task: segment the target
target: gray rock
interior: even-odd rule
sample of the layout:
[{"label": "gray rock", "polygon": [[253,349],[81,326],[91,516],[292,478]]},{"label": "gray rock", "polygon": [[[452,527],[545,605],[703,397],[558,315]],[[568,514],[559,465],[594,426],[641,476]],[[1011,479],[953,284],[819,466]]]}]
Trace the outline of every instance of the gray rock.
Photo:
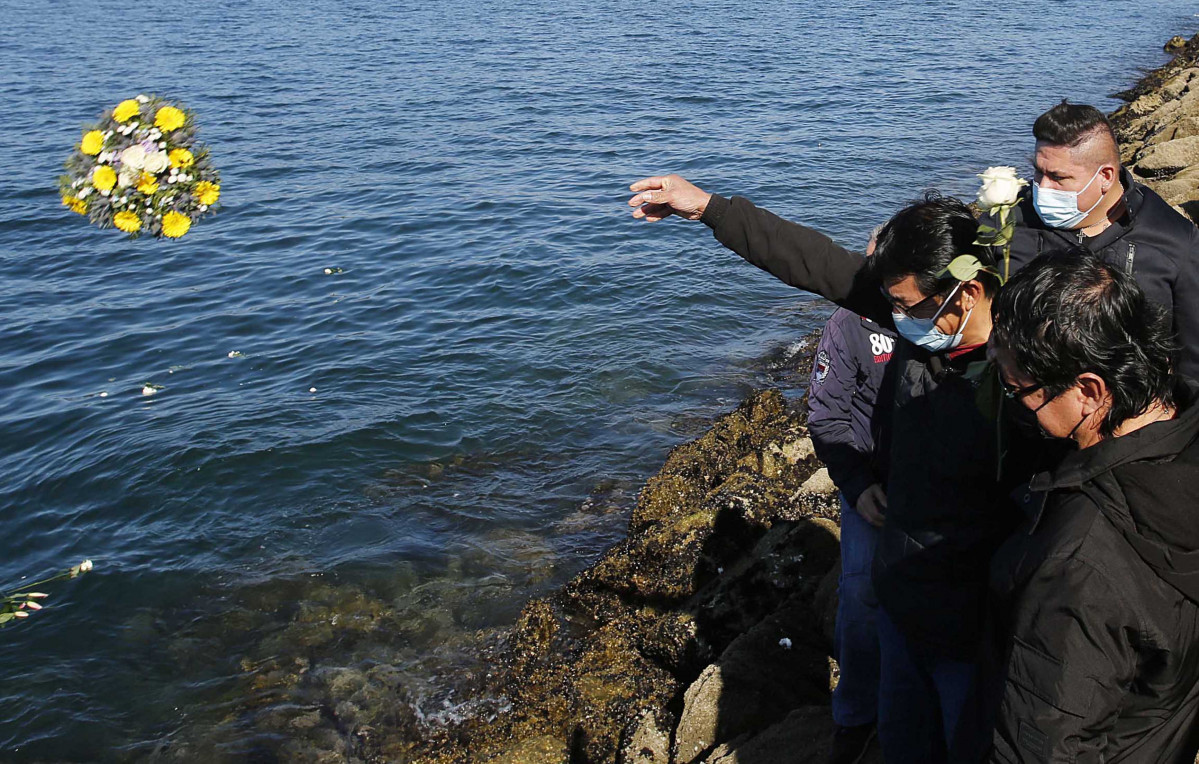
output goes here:
[{"label": "gray rock", "polygon": [[619,758],[620,764],[668,764],[670,760],[670,751],[671,745],[669,732],[661,730],[653,712],[646,711],[641,716],[628,740],[622,747]]},{"label": "gray rock", "polygon": [[675,763],[688,764],[699,759],[716,741],[720,714],[720,702],[724,689],[724,679],[720,666],[714,663],[705,669],[697,680],[689,686],[684,695],[684,710],[675,733]]},{"label": "gray rock", "polygon": [[837,489],[829,475],[827,468],[822,467],[810,476],[800,487],[800,492],[808,494],[827,494],[835,492]]},{"label": "gray rock", "polygon": [[1177,139],[1191,137],[1199,134],[1199,117],[1189,115],[1181,117],[1162,128],[1161,131],[1149,138],[1147,142],[1148,145],[1155,145],[1169,142]]},{"label": "gray rock", "polygon": [[1171,175],[1191,166],[1199,163],[1199,136],[1190,136],[1147,147],[1136,163],[1134,172],[1145,177],[1158,178]]},{"label": "gray rock", "polygon": [[809,593],[793,595],[779,609],[732,642],[715,665],[709,666],[686,692],[684,708],[676,733],[676,761],[685,764],[697,760],[715,743],[723,743],[768,727],[797,707],[828,702],[830,690],[828,645],[817,629],[817,617]]},{"label": "gray rock", "polygon": [[775,764],[782,761],[791,764],[817,764],[826,760],[830,750],[830,740],[833,728],[830,709],[823,706],[797,708],[780,722],[752,736],[748,735],[716,748],[706,760],[704,764]]},{"label": "gray rock", "polygon": [[810,438],[806,437],[782,444],[779,449],[783,457],[792,464],[794,464],[815,454],[814,446]]}]

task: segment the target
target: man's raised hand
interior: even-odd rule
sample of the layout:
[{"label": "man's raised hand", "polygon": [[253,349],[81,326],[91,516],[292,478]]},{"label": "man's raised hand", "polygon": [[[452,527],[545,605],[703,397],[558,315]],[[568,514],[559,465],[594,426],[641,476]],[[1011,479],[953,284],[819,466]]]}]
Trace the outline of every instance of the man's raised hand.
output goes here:
[{"label": "man's raised hand", "polygon": [[674,214],[689,220],[700,220],[712,195],[705,192],[677,174],[645,178],[634,183],[628,188],[636,194],[628,201],[629,206],[635,207],[632,214],[636,218],[643,218],[650,222],[656,222]]}]

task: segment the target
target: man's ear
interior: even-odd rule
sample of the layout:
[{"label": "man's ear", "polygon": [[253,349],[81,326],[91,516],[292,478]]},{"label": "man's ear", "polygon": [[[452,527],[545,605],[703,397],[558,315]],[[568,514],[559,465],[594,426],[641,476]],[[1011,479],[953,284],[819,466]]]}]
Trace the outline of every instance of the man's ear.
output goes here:
[{"label": "man's ear", "polygon": [[977,278],[963,283],[961,290],[966,297],[971,301],[967,304],[963,303],[963,307],[967,310],[971,309],[981,301],[985,295],[985,290],[981,282]]},{"label": "man's ear", "polygon": [[1090,372],[1086,372],[1078,376],[1078,387],[1082,399],[1083,413],[1090,414],[1103,408],[1110,400],[1110,394],[1106,382],[1099,376]]},{"label": "man's ear", "polygon": [[1103,185],[1103,190],[1105,194],[1115,186],[1118,179],[1119,171],[1118,166],[1113,166],[1109,164],[1105,164],[1100,169],[1101,182]]}]

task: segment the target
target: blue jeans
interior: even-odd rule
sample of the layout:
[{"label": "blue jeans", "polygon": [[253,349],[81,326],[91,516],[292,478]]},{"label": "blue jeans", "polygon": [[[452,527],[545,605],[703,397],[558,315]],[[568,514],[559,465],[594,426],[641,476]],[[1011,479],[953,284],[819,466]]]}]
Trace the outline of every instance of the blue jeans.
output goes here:
[{"label": "blue jeans", "polygon": [[947,761],[948,752],[964,713],[969,713],[977,680],[976,663],[948,659],[929,654],[912,645],[894,624],[883,608],[878,608],[877,621],[881,655],[881,672],[879,692],[879,738],[884,760],[888,764],[939,764]]},{"label": "blue jeans", "polygon": [[856,726],[875,722],[877,717],[880,662],[879,641],[875,620],[878,607],[871,581],[871,566],[879,530],[868,523],[841,497],[841,567],[833,651],[840,668],[840,680],[832,695],[833,722],[842,726]]}]

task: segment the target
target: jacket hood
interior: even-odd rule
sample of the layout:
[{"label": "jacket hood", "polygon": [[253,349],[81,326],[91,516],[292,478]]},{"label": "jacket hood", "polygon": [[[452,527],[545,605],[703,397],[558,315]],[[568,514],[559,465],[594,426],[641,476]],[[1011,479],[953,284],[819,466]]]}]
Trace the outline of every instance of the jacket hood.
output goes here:
[{"label": "jacket hood", "polygon": [[1031,486],[1038,491],[1053,488],[1082,488],[1084,484],[1110,471],[1119,488],[1112,500],[1099,502],[1101,511],[1119,528],[1138,555],[1162,579],[1192,601],[1199,603],[1199,383],[1189,380],[1179,383],[1174,392],[1179,415],[1173,420],[1155,423],[1134,432],[1067,455],[1054,473],[1038,475]]}]

